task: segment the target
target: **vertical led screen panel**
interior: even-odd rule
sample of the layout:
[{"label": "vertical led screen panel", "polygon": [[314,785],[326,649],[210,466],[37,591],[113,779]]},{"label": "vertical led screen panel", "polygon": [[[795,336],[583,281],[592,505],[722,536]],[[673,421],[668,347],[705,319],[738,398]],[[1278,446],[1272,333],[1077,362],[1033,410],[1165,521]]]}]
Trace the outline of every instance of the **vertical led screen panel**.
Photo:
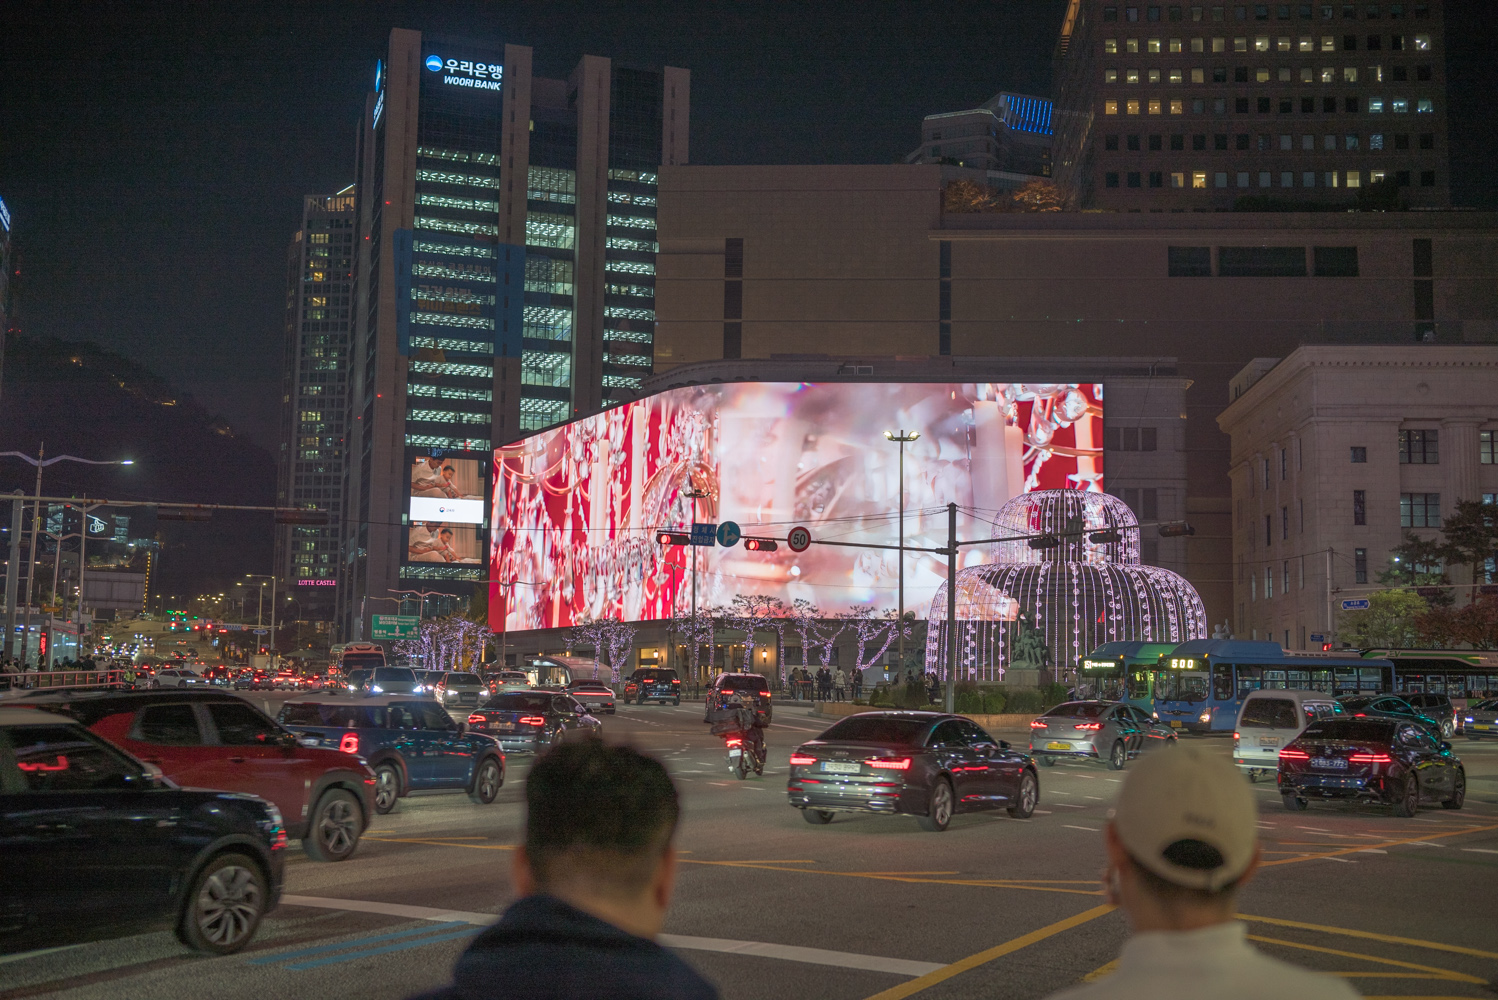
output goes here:
[{"label": "vertical led screen panel", "polygon": [[[490,626],[510,630],[564,627],[589,619],[657,620],[690,612],[694,575],[699,609],[728,603],[736,594],[767,594],[787,601],[805,597],[829,613],[855,605],[894,609],[898,585],[897,551],[813,545],[804,553],[747,551],[744,547],[663,547],[655,541],[656,530],[733,519],[746,535],[783,538],[792,525],[807,525],[814,539],[892,544],[898,542],[899,446],[883,439],[884,430],[918,430],[921,438],[905,446],[905,545],[924,549],[946,544],[948,502],[959,503],[959,538],[988,538],[998,509],[1013,496],[1039,489],[1102,490],[1102,384],[922,383],[740,383],[673,389],[540,433],[496,450],[490,555]],[[922,615],[946,573],[946,558],[927,552],[906,552],[905,608]],[[986,560],[977,548],[963,555],[963,565]]]},{"label": "vertical led screen panel", "polygon": [[408,536],[404,564],[434,564],[475,569],[443,571],[426,569],[402,575],[433,578],[482,578],[485,552],[487,503],[485,457],[478,457],[482,453],[408,448],[406,452],[408,467]]}]

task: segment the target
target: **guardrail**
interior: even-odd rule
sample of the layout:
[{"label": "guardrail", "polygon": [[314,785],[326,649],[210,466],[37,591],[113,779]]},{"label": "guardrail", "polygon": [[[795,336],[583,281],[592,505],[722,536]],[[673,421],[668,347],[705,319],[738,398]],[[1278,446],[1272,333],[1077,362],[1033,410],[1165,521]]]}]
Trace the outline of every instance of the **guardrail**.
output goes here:
[{"label": "guardrail", "polygon": [[113,669],[109,670],[78,670],[22,673],[18,674],[0,674],[0,690],[30,690],[69,689],[73,690],[131,688],[150,675],[131,671]]}]

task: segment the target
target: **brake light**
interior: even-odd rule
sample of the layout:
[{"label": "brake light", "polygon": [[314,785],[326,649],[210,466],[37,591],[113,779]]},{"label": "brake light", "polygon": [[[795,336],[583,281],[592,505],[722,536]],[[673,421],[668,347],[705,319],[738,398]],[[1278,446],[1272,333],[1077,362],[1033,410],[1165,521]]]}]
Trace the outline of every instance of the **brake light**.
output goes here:
[{"label": "brake light", "polygon": [[678,686],[680,685],[680,680],[678,679],[673,679],[671,683]]},{"label": "brake light", "polygon": [[726,746],[731,747],[741,745],[743,741],[741,737],[731,737],[726,740]]},{"label": "brake light", "polygon": [[1300,750],[1287,748],[1281,750],[1279,756],[1283,759],[1299,759],[1309,760],[1311,754]]},{"label": "brake light", "polygon": [[758,692],[759,696],[768,698],[770,695],[770,691],[766,690],[762,690]]},{"label": "brake light", "polygon": [[1365,763],[1392,763],[1392,758],[1389,754],[1377,753],[1367,753],[1365,754],[1354,754],[1349,757],[1350,762]]},{"label": "brake light", "polygon": [[277,827],[274,841],[270,848],[273,851],[284,849],[288,842],[288,835],[284,828]]},{"label": "brake light", "polygon": [[1075,724],[1073,729],[1077,730],[1094,731],[1102,729],[1102,723],[1084,723],[1082,724]]},{"label": "brake light", "polygon": [[537,716],[527,716],[518,719],[518,723],[523,725],[542,726],[546,723],[545,717]]},{"label": "brake light", "polygon": [[358,753],[359,747],[359,738],[357,733],[350,732],[344,734],[340,741],[339,747],[340,751],[354,754]]},{"label": "brake light", "polygon": [[1355,713],[1354,718],[1362,718],[1366,717],[1366,713]]},{"label": "brake light", "polygon": [[1236,730],[1233,734],[1233,739],[1236,741],[1240,740],[1240,734]]},{"label": "brake light", "polygon": [[1039,720],[1032,720],[1029,725],[1033,729],[1047,728],[1049,723]]},{"label": "brake light", "polygon": [[810,765],[816,763],[817,758],[810,756],[793,754],[790,758],[789,762],[793,765]]},{"label": "brake light", "polygon": [[900,759],[873,759],[866,761],[869,766],[880,769],[903,770],[908,770],[911,765],[911,758],[902,758]]},{"label": "brake light", "polygon": [[467,720],[470,725],[484,725],[487,721],[486,717],[480,714],[471,714]]}]

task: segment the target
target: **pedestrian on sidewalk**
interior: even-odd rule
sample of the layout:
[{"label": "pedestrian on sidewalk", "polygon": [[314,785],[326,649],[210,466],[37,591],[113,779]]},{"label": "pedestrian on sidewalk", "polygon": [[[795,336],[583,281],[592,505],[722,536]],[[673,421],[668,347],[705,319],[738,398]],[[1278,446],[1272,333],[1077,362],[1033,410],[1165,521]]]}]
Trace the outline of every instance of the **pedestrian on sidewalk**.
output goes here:
[{"label": "pedestrian on sidewalk", "polygon": [[846,674],[839,665],[833,676],[834,697],[835,701],[840,702],[844,701],[846,683],[847,681]]},{"label": "pedestrian on sidewalk", "polygon": [[1189,983],[1191,995],[1223,1000],[1265,1000],[1293,997],[1297,1000],[1356,1000],[1358,994],[1342,979],[1307,971],[1262,954],[1246,941],[1246,925],[1234,919],[1238,890],[1251,878],[1261,859],[1255,799],[1247,783],[1228,760],[1199,746],[1175,747],[1144,758],[1125,777],[1114,815],[1106,828],[1104,888],[1109,902],[1123,909],[1133,935],[1123,946],[1115,971],[1094,982],[1054,995],[1053,1000],[1157,1000]]}]

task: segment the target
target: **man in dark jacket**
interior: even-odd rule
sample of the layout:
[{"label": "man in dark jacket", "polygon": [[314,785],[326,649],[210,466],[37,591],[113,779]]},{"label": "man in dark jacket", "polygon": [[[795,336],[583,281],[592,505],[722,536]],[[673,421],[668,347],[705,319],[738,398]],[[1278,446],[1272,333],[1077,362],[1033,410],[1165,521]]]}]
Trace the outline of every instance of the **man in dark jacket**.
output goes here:
[{"label": "man in dark jacket", "polygon": [[424,995],[421,1000],[525,1000],[613,998],[620,1000],[718,1000],[717,990],[677,956],[653,941],[663,926],[678,865],[672,839],[679,814],[676,792],[662,764],[632,749],[590,740],[556,747],[534,764],[526,785],[528,816],[524,844],[513,853],[512,879],[521,898],[473,942],[456,963],[452,985]]}]

